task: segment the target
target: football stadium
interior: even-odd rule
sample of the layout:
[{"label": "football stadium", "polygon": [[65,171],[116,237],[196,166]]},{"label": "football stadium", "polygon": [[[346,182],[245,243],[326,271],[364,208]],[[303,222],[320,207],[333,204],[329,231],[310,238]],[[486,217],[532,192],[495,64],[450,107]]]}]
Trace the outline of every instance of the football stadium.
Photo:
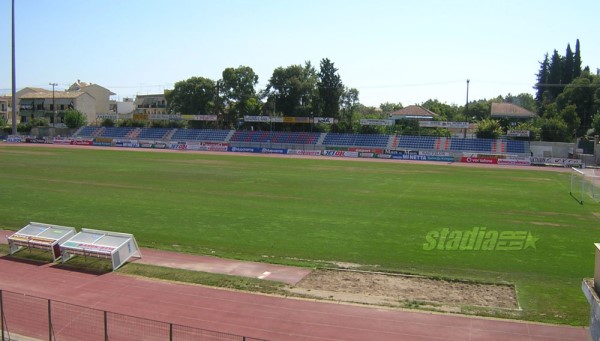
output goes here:
[{"label": "football stadium", "polygon": [[[143,260],[146,252],[159,251],[305,269],[310,273],[294,284],[271,281],[269,270],[252,279],[238,279],[248,275],[208,279],[171,264],[145,265],[133,259],[109,275],[131,276],[200,284],[304,300],[331,302],[404,311],[408,309],[440,316],[472,315],[557,325],[588,326],[590,308],[581,290],[581,279],[592,275],[599,208],[594,196],[594,169],[571,168],[577,160],[551,160],[563,165],[533,166],[527,141],[320,133],[112,128],[85,126],[71,137],[39,140],[15,137],[0,146],[3,167],[0,228],[15,231],[33,221],[56,225],[112,231],[135,236]],[[115,318],[92,310],[76,321],[67,322],[64,311],[85,309],[57,298],[54,322],[46,322],[52,296],[34,295],[26,300],[14,298],[12,289],[3,291],[6,330],[31,337],[48,338],[47,325],[52,325],[51,339],[57,339],[57,325],[94,326],[100,338],[103,326],[110,326],[109,335],[125,332],[163,339],[164,333],[184,333],[178,324],[155,325],[166,316],[141,320],[125,311]],[[82,251],[63,264],[35,247],[23,247],[11,259],[49,264],[64,275],[82,272],[111,273],[110,261]],[[201,330],[217,340],[220,335],[264,339],[277,338],[254,330],[211,327],[209,323]],[[14,316],[41,309],[40,328],[19,329]],[[566,327],[568,331],[586,335],[585,329]],[[68,340],[69,328],[63,326],[61,335]],[[60,288],[75,296],[77,288]]]}]

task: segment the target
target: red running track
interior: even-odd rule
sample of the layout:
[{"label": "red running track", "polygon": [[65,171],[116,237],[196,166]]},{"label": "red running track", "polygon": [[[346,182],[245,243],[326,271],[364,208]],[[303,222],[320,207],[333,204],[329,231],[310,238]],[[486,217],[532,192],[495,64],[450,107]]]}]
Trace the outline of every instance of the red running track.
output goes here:
[{"label": "red running track", "polygon": [[20,262],[9,257],[1,257],[0,262],[0,289],[7,290],[133,316],[183,325],[270,340],[485,340],[491,341],[502,340],[589,340],[587,328],[546,325],[460,316],[404,311],[292,299],[216,289],[199,286],[141,279],[112,273],[97,275],[67,270],[51,265],[42,265]]}]

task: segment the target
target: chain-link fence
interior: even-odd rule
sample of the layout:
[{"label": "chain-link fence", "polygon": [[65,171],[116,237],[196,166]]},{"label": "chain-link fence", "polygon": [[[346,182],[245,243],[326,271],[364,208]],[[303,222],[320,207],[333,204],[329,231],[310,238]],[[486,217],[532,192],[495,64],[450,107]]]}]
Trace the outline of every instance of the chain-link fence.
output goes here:
[{"label": "chain-link fence", "polygon": [[202,341],[259,341],[259,339],[197,328],[135,317],[76,305],[3,290],[0,290],[0,315],[1,341],[32,340],[67,341],[78,341],[82,340],[91,341],[129,341],[138,340],[149,341],[153,340]]}]

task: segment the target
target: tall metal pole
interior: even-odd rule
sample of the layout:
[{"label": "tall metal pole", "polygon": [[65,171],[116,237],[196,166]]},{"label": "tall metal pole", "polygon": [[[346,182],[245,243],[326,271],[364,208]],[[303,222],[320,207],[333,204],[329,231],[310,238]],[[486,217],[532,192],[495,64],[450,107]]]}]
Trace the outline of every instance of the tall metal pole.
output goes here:
[{"label": "tall metal pole", "polygon": [[[469,86],[470,80],[468,79],[466,80],[467,86],[466,98],[465,113],[465,117],[467,122],[469,122],[468,112],[469,98]],[[463,138],[466,138],[467,130],[467,128],[464,129],[464,134]]]},{"label": "tall metal pole", "polygon": [[16,113],[18,101],[16,97],[16,83],[15,60],[15,0],[12,0],[12,134],[15,135],[17,134]]},{"label": "tall metal pole", "polygon": [[57,119],[56,115],[57,111],[56,112],[55,97],[55,86],[59,85],[56,83],[50,83],[48,84],[52,86],[52,96],[53,102],[52,106],[53,116],[53,125],[55,128],[56,124],[56,119]]},{"label": "tall metal pole", "polygon": [[468,114],[469,97],[469,85],[470,81],[468,78],[466,81],[467,85],[466,100],[465,112],[465,116],[469,115]]}]

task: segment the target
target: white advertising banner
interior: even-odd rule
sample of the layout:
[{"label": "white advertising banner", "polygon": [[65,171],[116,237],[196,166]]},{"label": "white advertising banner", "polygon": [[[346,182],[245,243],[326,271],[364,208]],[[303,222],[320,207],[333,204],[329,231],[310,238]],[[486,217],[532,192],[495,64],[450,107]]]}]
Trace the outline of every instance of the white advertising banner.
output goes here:
[{"label": "white advertising banner", "polygon": [[361,125],[381,126],[391,126],[395,123],[394,122],[393,120],[385,119],[361,119],[360,122]]},{"label": "white advertising banner", "polygon": [[447,128],[468,129],[469,127],[469,122],[462,122],[440,121],[419,121],[419,125],[420,127],[441,128]]}]

